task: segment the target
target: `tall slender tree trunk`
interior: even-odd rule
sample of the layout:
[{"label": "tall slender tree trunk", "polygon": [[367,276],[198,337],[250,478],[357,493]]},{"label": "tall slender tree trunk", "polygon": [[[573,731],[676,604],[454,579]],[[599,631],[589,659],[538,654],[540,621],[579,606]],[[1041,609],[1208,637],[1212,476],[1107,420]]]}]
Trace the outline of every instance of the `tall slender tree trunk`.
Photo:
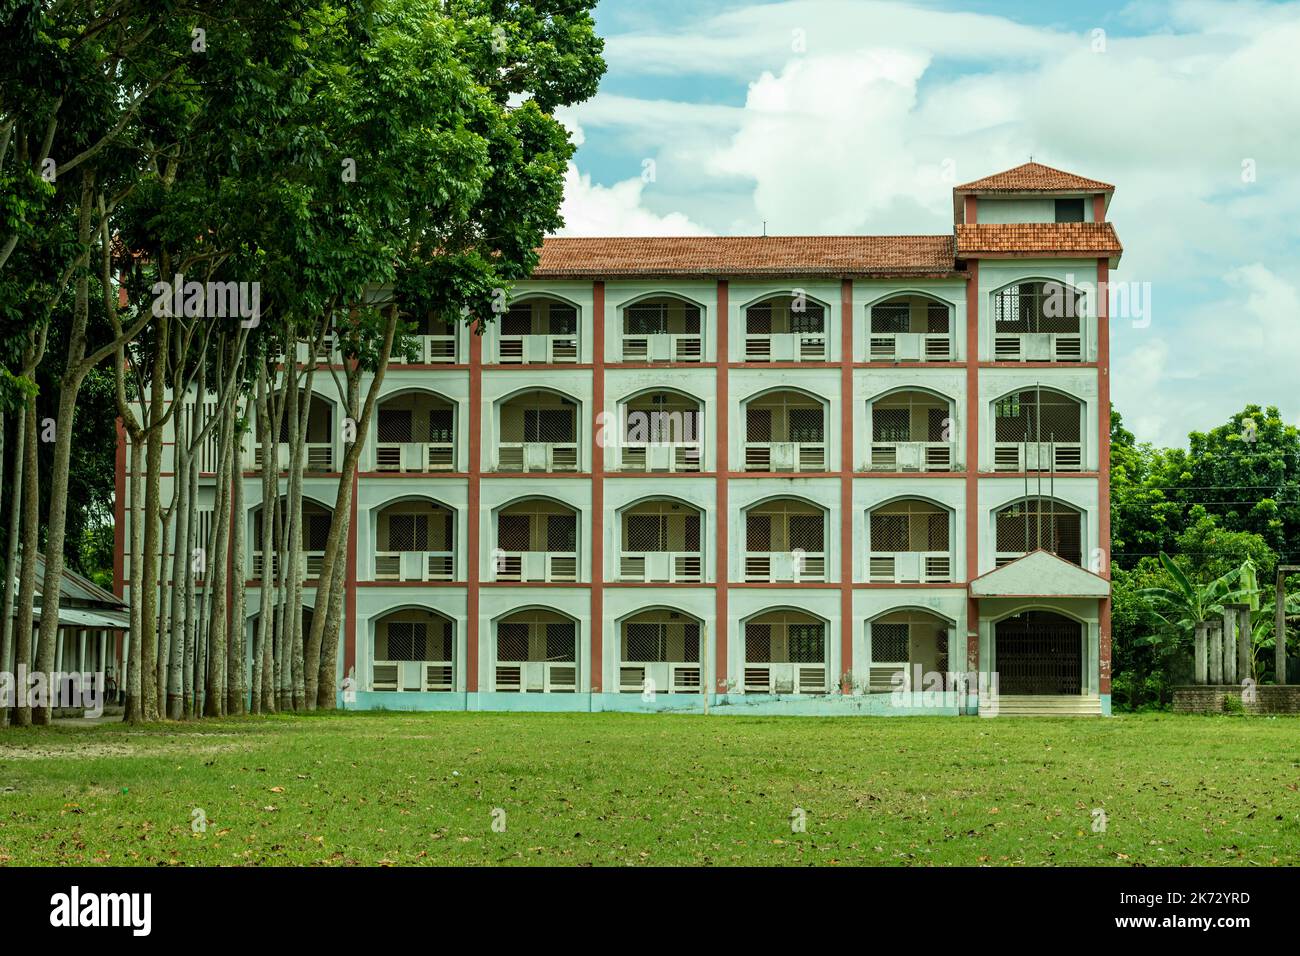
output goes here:
[{"label": "tall slender tree trunk", "polygon": [[[269,562],[273,546],[273,524],[268,506],[274,499],[274,475],[266,466],[261,469],[262,491],[262,506],[258,546],[262,556],[262,571],[259,582],[260,604],[254,641],[251,704],[253,714],[269,711],[266,700],[272,696],[265,694],[264,685],[271,677],[268,667],[270,656],[273,593]],[[270,434],[271,423],[268,407],[266,366],[264,361],[259,363],[256,385],[256,428],[255,439],[261,443],[263,463],[267,462],[271,447]]]},{"label": "tall slender tree trunk", "polygon": [[242,458],[243,434],[239,433],[236,438],[232,451],[231,516],[232,529],[231,534],[232,570],[234,587],[227,670],[227,713],[239,715],[246,712],[245,665],[246,661],[245,626],[246,592],[245,557],[245,534],[246,518],[244,500]]},{"label": "tall slender tree trunk", "polygon": [[144,531],[145,566],[142,597],[143,611],[141,648],[143,657],[142,687],[146,720],[157,720],[159,716],[158,647],[157,615],[159,603],[161,478],[166,346],[169,339],[169,319],[165,314],[159,318],[158,342],[151,371],[146,460]]},{"label": "tall slender tree trunk", "polygon": [[[11,674],[16,674],[14,647],[14,622],[13,617],[19,571],[18,547],[20,526],[22,518],[22,501],[24,482],[23,462],[25,453],[26,416],[24,408],[15,416],[16,432],[13,447],[14,472],[10,477],[10,508],[7,527],[3,588],[3,598],[0,605],[0,668]],[[9,708],[0,700],[0,725],[8,723],[10,718]]]},{"label": "tall slender tree trunk", "polygon": [[144,449],[139,440],[133,437],[130,444],[130,503],[129,514],[130,546],[130,600],[129,605],[130,625],[126,682],[127,686],[124,720],[129,723],[143,723],[147,718],[143,693],[143,680],[142,676],[143,658],[141,638],[143,607],[139,592],[143,585],[144,565],[142,516],[144,511],[143,466]]},{"label": "tall slender tree trunk", "polygon": [[212,611],[205,651],[207,676],[204,701],[204,716],[221,717],[225,711],[226,653],[229,609],[227,597],[227,564],[229,556],[231,467],[234,425],[227,416],[220,426],[220,463],[218,469],[217,490],[214,519],[216,546],[211,565],[211,579]]},{"label": "tall slender tree trunk", "polygon": [[[17,618],[15,625],[15,671],[28,669],[32,662],[34,599],[39,526],[39,499],[36,406],[33,398],[28,401],[24,410],[25,419],[23,455],[22,528],[22,543]],[[31,726],[32,714],[25,684],[18,687],[18,694],[12,722],[19,726]]]},{"label": "tall slender tree trunk", "polygon": [[183,403],[176,415],[175,438],[175,495],[173,507],[175,511],[174,548],[170,594],[170,625],[166,633],[168,638],[167,667],[162,683],[166,690],[166,716],[172,720],[179,720],[183,715],[183,696],[184,634],[187,624],[186,596],[192,579],[191,566],[191,554],[189,546],[191,518],[190,474],[193,458],[188,448],[189,412]]}]

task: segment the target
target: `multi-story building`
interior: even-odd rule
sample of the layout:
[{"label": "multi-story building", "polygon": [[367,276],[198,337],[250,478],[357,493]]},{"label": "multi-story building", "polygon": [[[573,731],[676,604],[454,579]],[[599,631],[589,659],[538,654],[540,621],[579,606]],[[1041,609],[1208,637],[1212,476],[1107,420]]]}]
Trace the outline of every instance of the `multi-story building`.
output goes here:
[{"label": "multi-story building", "polygon": [[[550,239],[506,310],[479,335],[464,327],[424,328],[418,362],[389,367],[355,488],[340,666],[361,708],[582,710],[692,708],[800,713],[1019,710],[1110,711],[1108,277],[1122,250],[1106,214],[1113,186],[1032,163],[954,188],[955,230],[944,235]],[[344,446],[336,395],[323,379],[315,396],[304,484],[310,608],[313,549],[323,547]],[[251,580],[260,577],[261,453],[249,446],[245,482]],[[997,674],[997,688],[977,698],[975,682],[937,684],[922,674]],[[259,591],[248,588],[250,635]]]}]

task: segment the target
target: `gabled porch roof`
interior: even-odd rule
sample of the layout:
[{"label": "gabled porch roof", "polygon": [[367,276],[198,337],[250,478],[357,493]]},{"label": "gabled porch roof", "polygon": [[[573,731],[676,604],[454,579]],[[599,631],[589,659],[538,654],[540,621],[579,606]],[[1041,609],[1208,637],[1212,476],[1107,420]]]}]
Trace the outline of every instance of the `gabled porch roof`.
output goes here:
[{"label": "gabled porch roof", "polygon": [[1110,581],[1044,550],[1036,550],[1001,567],[981,575],[969,583],[971,597],[1065,597],[1104,598],[1110,595]]}]

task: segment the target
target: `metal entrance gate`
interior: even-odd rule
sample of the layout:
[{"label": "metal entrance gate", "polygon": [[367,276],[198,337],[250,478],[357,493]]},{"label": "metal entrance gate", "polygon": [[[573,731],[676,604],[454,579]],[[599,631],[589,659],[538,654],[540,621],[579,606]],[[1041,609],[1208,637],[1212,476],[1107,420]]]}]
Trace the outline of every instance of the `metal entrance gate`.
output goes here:
[{"label": "metal entrance gate", "polygon": [[1076,695],[1081,694],[1082,624],[1060,615],[1043,611],[1028,611],[1018,616],[1005,619],[995,625],[995,657],[999,692],[1004,695]]}]

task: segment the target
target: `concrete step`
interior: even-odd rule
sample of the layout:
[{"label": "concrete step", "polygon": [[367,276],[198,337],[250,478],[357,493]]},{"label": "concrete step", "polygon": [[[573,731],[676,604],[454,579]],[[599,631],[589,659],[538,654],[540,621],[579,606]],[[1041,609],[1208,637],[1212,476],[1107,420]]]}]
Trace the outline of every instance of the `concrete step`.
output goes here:
[{"label": "concrete step", "polygon": [[[1060,695],[1000,695],[996,702],[996,713],[1000,715],[1013,716],[1101,716],[1101,698],[1094,696]],[[987,707],[982,703],[981,710],[987,712],[992,711],[994,707]]]}]

